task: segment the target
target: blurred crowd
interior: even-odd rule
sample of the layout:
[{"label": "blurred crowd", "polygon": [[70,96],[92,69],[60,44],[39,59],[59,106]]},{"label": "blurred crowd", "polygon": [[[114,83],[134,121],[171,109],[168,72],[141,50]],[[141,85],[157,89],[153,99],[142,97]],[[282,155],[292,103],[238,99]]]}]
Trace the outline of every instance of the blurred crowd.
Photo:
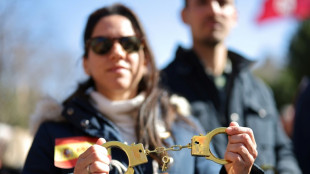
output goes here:
[{"label": "blurred crowd", "polygon": [[0,173],[3,174],[16,174],[20,173],[24,163],[27,154],[32,141],[32,137],[29,132],[28,130],[17,127],[13,127],[4,123],[0,123]]}]

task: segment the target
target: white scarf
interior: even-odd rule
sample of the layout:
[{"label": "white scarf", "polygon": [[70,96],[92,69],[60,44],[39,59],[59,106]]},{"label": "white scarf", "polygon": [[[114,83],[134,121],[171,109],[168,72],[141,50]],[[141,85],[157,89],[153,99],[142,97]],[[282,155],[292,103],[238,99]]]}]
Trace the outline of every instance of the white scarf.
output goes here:
[{"label": "white scarf", "polygon": [[90,94],[92,99],[95,101],[94,106],[116,125],[120,131],[123,138],[126,143],[131,144],[137,141],[136,139],[135,128],[135,122],[137,115],[137,110],[141,105],[145,98],[145,94],[143,93],[142,93],[138,95],[134,98],[128,100],[116,101],[112,101],[107,98],[101,94],[95,91],[91,91]]},{"label": "white scarf", "polygon": [[[116,125],[120,131],[120,132],[123,137],[124,141],[128,144],[136,143],[137,141],[135,131],[135,122],[137,115],[137,109],[141,106],[145,99],[145,93],[141,93],[132,99],[119,101],[111,101],[101,94],[93,90],[90,93],[91,98],[95,101],[94,106]],[[168,138],[170,135],[170,133],[166,131],[163,121],[159,119],[157,121],[156,128],[161,138]],[[153,159],[153,174],[159,174],[157,173],[159,167],[157,161]],[[170,163],[173,163],[173,158]]]}]

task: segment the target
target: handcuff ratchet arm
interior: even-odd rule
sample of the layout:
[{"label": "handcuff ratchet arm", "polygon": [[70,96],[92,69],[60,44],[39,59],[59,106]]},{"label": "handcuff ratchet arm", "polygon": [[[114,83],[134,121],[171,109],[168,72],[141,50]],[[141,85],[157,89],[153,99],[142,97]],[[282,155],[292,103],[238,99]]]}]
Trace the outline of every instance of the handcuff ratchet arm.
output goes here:
[{"label": "handcuff ratchet arm", "polygon": [[116,147],[124,151],[126,154],[128,158],[128,163],[129,161],[127,172],[126,170],[125,174],[133,174],[134,172],[133,166],[134,167],[141,164],[147,163],[148,161],[143,145],[144,144],[138,143],[140,144],[134,144],[130,145],[130,146],[120,142],[116,141],[111,141],[104,143],[102,146],[106,148]]},{"label": "handcuff ratchet arm", "polygon": [[226,133],[226,127],[220,127],[213,130],[205,135],[195,136],[192,137],[191,148],[191,155],[194,156],[203,156],[207,159],[211,160],[215,162],[223,165],[228,163],[229,162],[224,159],[221,159],[214,156],[210,149],[210,144],[213,137],[218,134],[225,133]]}]

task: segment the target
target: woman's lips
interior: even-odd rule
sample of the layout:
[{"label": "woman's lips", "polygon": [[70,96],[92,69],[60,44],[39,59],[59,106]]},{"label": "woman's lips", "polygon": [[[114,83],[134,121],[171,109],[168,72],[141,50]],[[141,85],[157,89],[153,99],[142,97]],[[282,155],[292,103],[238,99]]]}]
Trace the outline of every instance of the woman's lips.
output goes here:
[{"label": "woman's lips", "polygon": [[127,70],[129,69],[123,66],[115,66],[113,67],[108,69],[109,72],[121,72],[125,70]]}]

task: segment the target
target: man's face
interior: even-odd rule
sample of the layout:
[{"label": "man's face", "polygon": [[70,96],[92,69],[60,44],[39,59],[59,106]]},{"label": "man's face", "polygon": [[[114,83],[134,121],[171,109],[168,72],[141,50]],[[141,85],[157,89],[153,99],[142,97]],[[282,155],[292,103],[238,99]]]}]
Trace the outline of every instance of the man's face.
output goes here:
[{"label": "man's face", "polygon": [[205,44],[209,44],[213,45],[218,43],[224,41],[232,27],[235,25],[237,16],[236,11],[234,4],[234,0],[188,0],[188,6],[182,10],[182,15],[183,21],[191,27],[194,42],[201,42]]}]

